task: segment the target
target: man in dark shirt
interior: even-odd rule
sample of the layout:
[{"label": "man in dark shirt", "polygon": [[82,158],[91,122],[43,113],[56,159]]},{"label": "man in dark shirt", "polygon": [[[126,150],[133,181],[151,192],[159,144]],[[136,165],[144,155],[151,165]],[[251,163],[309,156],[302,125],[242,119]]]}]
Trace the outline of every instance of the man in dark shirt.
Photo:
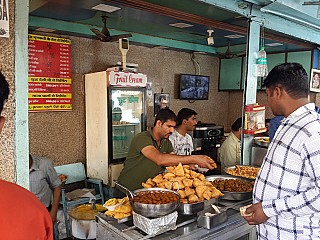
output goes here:
[{"label": "man in dark shirt", "polygon": [[142,188],[141,183],[145,181],[149,178],[155,177],[161,170],[161,166],[174,166],[180,163],[185,164],[196,164],[203,168],[214,169],[216,166],[215,162],[209,157],[204,155],[178,156],[173,153],[173,148],[169,138],[173,131],[176,124],[176,115],[171,109],[162,109],[156,116],[153,128],[147,131],[137,134],[133,139],[130,146],[126,160],[124,163],[124,168],[120,174],[118,182],[131,190]]}]

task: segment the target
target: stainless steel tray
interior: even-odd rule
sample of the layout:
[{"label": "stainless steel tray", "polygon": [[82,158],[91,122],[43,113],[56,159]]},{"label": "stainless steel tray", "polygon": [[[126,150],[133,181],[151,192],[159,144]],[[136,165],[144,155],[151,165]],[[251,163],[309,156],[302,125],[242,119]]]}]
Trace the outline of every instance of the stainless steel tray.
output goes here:
[{"label": "stainless steel tray", "polygon": [[178,210],[179,213],[183,215],[192,215],[197,213],[207,208],[208,207],[212,204],[216,204],[218,201],[219,200],[215,198],[211,198],[213,199],[203,201],[201,202],[194,203],[192,204],[188,204],[180,203]]},{"label": "stainless steel tray", "polygon": [[214,213],[216,212],[212,209],[214,208],[209,208],[198,213],[197,216],[197,223],[199,227],[203,227],[207,229],[211,229],[211,228],[224,222],[228,220],[227,212],[226,210],[222,210],[221,213],[216,214],[212,216],[206,216],[205,213]]},{"label": "stainless steel tray", "polygon": [[[244,200],[251,199],[252,197],[252,192],[235,192],[223,191],[221,192],[225,195],[219,198],[221,199],[230,200]],[[250,182],[250,180],[240,177],[233,176],[229,175],[214,175],[212,176],[208,176],[207,175],[206,180],[211,182],[217,179],[223,180],[230,179],[240,179],[245,181]]]}]

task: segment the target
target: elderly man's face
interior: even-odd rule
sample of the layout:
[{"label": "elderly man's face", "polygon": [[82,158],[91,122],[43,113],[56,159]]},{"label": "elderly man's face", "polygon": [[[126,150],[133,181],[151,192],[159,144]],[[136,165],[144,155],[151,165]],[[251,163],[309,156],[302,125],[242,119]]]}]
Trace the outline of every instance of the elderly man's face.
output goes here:
[{"label": "elderly man's face", "polygon": [[161,98],[160,104],[160,108],[163,109],[165,109],[167,106],[167,100],[163,98]]}]

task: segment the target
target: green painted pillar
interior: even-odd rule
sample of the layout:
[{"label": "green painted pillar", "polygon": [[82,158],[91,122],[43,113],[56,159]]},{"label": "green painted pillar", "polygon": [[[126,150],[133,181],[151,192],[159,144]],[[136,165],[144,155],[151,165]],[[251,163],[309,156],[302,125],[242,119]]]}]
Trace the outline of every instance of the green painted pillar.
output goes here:
[{"label": "green painted pillar", "polygon": [[28,28],[29,6],[29,0],[15,0],[15,28],[14,32],[15,38],[15,99],[16,103],[15,116],[15,153],[14,155],[16,167],[16,172],[15,179],[16,183],[26,188],[29,188],[29,160],[28,156],[29,152],[29,144],[28,121]]},{"label": "green painted pillar", "polygon": [[[248,27],[249,27],[248,36],[249,34],[247,47],[246,70],[246,77],[245,88],[243,94],[243,110],[245,105],[252,104],[256,103],[257,87],[257,78],[255,72],[255,66],[257,58],[257,54],[259,50],[260,36],[260,23],[254,21],[250,21]],[[241,142],[241,163],[245,165],[250,165],[252,161],[251,158],[252,147],[253,135],[243,134]],[[243,117],[244,115],[244,109],[243,111]]]}]

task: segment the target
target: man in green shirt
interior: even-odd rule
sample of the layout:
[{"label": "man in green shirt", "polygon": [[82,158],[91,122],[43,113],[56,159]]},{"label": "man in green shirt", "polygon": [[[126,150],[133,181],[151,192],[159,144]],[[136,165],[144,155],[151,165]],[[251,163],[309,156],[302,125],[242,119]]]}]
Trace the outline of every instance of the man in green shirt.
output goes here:
[{"label": "man in green shirt", "polygon": [[171,109],[163,109],[158,112],[155,120],[153,128],[148,131],[142,132],[136,135],[133,139],[130,146],[127,157],[124,163],[124,167],[118,179],[118,182],[131,190],[142,188],[142,182],[145,182],[149,178],[155,177],[161,170],[161,166],[175,166],[181,163],[184,165],[188,164],[193,165],[197,164],[201,167],[212,169],[216,167],[215,162],[210,157],[203,155],[198,155],[180,156],[173,154],[173,146],[168,138],[173,133],[176,122],[176,115]]}]

